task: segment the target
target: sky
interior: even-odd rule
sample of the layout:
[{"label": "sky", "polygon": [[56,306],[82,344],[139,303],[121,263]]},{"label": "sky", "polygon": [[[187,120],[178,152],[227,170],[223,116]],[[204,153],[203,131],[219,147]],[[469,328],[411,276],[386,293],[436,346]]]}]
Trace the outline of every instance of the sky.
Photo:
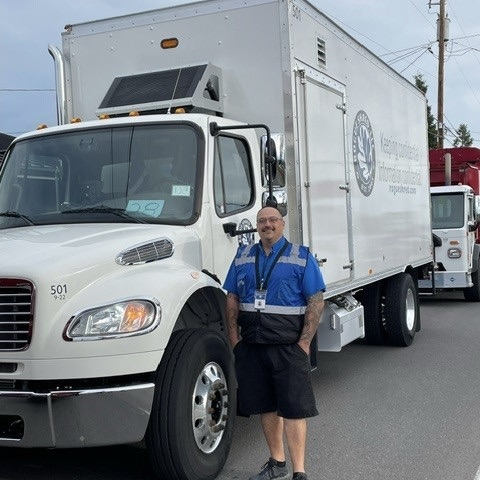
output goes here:
[{"label": "sky", "polygon": [[[0,0],[0,132],[15,136],[35,128],[42,123],[56,125],[55,81],[53,60],[48,52],[48,44],[61,47],[61,33],[66,25],[193,2],[182,0]],[[438,51],[436,23],[439,11],[438,0],[321,0],[309,0],[361,43],[412,82],[416,74],[421,74],[428,87],[427,99],[435,117],[437,113]],[[480,2],[476,0],[447,0],[446,9],[449,19],[449,40],[445,45],[444,82],[444,111],[446,131],[445,147],[450,147],[460,124],[466,124],[474,140],[474,146],[480,146]]]}]

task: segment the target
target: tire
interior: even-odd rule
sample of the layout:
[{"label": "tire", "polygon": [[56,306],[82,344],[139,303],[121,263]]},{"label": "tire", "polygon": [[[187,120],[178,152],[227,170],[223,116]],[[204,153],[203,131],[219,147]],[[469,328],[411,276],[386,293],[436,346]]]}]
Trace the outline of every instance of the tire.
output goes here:
[{"label": "tire", "polygon": [[473,286],[463,290],[465,300],[471,302],[480,302],[480,265],[476,271],[472,272],[472,278]]},{"label": "tire", "polygon": [[216,332],[200,329],[178,331],[173,334],[157,372],[155,392],[150,420],[145,439],[150,466],[159,479],[180,480],[214,480],[223,468],[231,446],[236,404],[236,387],[233,364],[233,358],[224,339]]},{"label": "tire", "polygon": [[420,314],[418,290],[414,281],[411,275],[407,273],[400,273],[389,279],[386,284],[385,293],[385,306],[384,311],[385,325],[388,337],[389,344],[396,346],[410,346],[420,325]]},{"label": "tire", "polygon": [[376,282],[367,286],[356,296],[364,308],[365,337],[364,342],[373,345],[384,345],[388,343],[388,337],[383,316],[383,301],[382,282]]}]

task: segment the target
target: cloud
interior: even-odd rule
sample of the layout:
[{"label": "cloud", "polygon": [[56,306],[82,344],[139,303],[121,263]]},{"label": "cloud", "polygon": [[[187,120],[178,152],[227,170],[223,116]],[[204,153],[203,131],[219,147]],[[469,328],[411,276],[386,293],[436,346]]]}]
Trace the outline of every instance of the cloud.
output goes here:
[{"label": "cloud", "polygon": [[[2,61],[0,67],[0,103],[0,132],[17,134],[36,127],[38,123],[56,124],[55,95],[50,91],[34,91],[34,89],[54,89],[55,83],[53,62],[47,50],[49,44],[61,46],[61,34],[66,24],[82,22],[158,8],[160,2],[163,7],[187,0],[137,0],[133,2],[120,2],[116,0],[83,0],[79,2],[60,0],[4,0],[0,5],[0,21]],[[409,0],[388,1],[368,0],[311,0],[346,31],[411,81],[416,73],[421,73],[428,85],[427,96],[435,116],[437,108],[438,48],[436,42],[436,20],[439,6],[428,7],[428,3]],[[480,16],[480,3],[449,0],[447,10],[451,19],[449,48],[466,48],[462,54],[454,53],[445,62],[445,114],[455,128],[461,123],[465,123],[473,130],[480,132],[478,113],[480,106],[478,91],[480,87],[480,28],[477,20]],[[5,91],[5,89],[30,89],[27,91]],[[430,42],[432,51],[426,50]]]}]

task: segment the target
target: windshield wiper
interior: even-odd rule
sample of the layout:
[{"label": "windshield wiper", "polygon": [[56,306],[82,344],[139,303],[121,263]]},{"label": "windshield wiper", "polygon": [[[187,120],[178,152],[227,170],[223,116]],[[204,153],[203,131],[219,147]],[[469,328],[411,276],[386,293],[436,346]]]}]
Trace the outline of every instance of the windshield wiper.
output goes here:
[{"label": "windshield wiper", "polygon": [[18,212],[12,211],[6,211],[4,212],[0,212],[0,216],[18,218],[22,219],[28,224],[34,226],[35,224],[29,217]]},{"label": "windshield wiper", "polygon": [[123,209],[118,208],[114,208],[106,206],[100,206],[98,207],[77,208],[63,211],[62,210],[62,214],[79,213],[110,213],[129,220],[133,221],[137,223],[144,223],[142,224],[149,223],[132,215],[127,214]]}]

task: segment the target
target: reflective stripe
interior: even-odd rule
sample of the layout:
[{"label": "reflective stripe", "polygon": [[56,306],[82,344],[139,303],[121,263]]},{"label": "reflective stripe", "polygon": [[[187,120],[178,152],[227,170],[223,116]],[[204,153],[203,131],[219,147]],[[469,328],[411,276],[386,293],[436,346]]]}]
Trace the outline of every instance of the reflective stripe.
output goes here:
[{"label": "reflective stripe", "polygon": [[[270,305],[266,305],[265,309],[260,310],[261,313],[277,314],[296,315],[300,315],[304,314],[306,310],[306,306],[284,306]],[[239,307],[241,311],[250,312],[255,312],[259,311],[255,308],[254,304],[240,303]]]},{"label": "reflective stripe", "polygon": [[[300,246],[297,244],[291,244],[292,246],[290,253],[279,258],[278,263],[292,264],[302,266],[300,267],[305,267],[307,262],[307,258],[300,258]],[[259,244],[250,244],[243,250],[240,257],[235,259],[235,265],[238,266],[253,263],[255,263],[255,254],[251,251],[254,246],[260,248]]]},{"label": "reflective stripe", "polygon": [[237,266],[255,262],[255,255],[250,255],[250,253],[255,244],[248,244],[243,250],[240,257],[235,259],[235,265]]},{"label": "reflective stripe", "polygon": [[[299,266],[304,267],[306,266],[307,260],[299,257],[299,250],[298,245],[293,245],[292,249],[289,255],[287,256],[283,256],[279,259],[278,263],[283,263],[299,265]],[[294,248],[297,247],[296,249]]]}]

